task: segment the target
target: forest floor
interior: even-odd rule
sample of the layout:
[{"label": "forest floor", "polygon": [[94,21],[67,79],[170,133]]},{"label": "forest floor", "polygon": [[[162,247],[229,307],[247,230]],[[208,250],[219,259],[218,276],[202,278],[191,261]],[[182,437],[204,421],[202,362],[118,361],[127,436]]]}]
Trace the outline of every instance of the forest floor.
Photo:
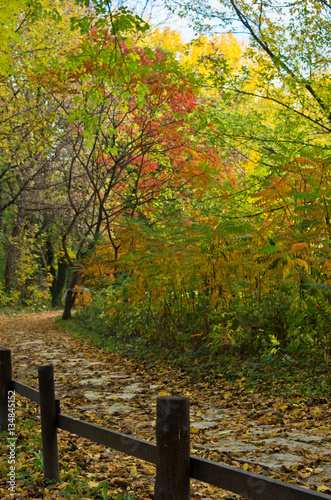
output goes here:
[{"label": "forest floor", "polygon": [[[156,396],[175,395],[190,396],[191,453],[209,459],[331,494],[331,402],[325,398],[279,397],[247,391],[240,380],[229,383],[220,377],[211,385],[206,382],[193,382],[185,372],[162,363],[161,369],[148,363],[142,365],[119,354],[106,352],[64,331],[55,320],[59,315],[58,311],[39,313],[0,315],[0,347],[12,349],[13,379],[38,389],[38,366],[48,364],[54,365],[56,395],[61,401],[61,413],[85,420],[138,438],[155,442]],[[148,463],[95,444],[59,429],[59,447],[61,484],[44,484],[40,460],[40,451],[27,444],[30,436],[35,435],[35,443],[40,442],[39,409],[37,405],[18,395],[16,401],[17,462],[16,494],[11,494],[6,488],[7,450],[4,438],[1,443],[2,450],[0,462],[0,498],[42,498],[46,499],[67,498],[121,498],[126,491],[135,499],[153,499],[155,468]],[[236,499],[241,497],[193,480],[191,486],[192,500]],[[108,482],[108,491],[99,487]],[[31,419],[38,423],[32,427]]]}]

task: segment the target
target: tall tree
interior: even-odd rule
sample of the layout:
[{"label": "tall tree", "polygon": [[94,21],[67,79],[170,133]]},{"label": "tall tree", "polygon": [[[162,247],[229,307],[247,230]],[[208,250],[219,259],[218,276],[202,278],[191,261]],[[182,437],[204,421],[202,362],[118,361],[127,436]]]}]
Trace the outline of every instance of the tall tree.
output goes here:
[{"label": "tall tree", "polygon": [[[0,168],[0,224],[5,263],[4,278],[6,291],[10,292],[14,286],[14,274],[18,268],[20,245],[19,239],[27,228],[38,235],[49,234],[41,246],[41,262],[52,268],[50,247],[51,240],[70,217],[72,207],[69,200],[64,198],[62,180],[57,166],[69,152],[65,146],[71,142],[67,137],[73,129],[68,129],[63,110],[68,110],[59,95],[55,97],[41,85],[35,75],[50,68],[59,67],[70,72],[73,64],[69,47],[77,47],[78,41],[89,29],[93,23],[95,30],[103,30],[110,26],[115,34],[121,29],[129,29],[142,22],[123,8],[119,14],[113,16],[108,3],[101,0],[86,7],[86,2],[59,1],[55,2],[35,2],[14,1],[6,10],[1,11],[5,26],[2,32],[3,43],[0,52],[2,71],[0,83],[0,93],[3,109],[0,130],[1,163]],[[84,49],[89,50],[89,46],[81,44],[80,58],[91,58],[91,54],[84,54]],[[48,248],[43,244],[48,241]]]},{"label": "tall tree", "polygon": [[[228,98],[234,104],[230,109],[231,121],[236,122],[232,130],[225,113],[220,121],[225,120],[220,129],[236,142],[259,152],[262,160],[268,165],[279,165],[298,155],[313,157],[327,156],[329,151],[330,119],[331,106],[330,97],[330,82],[328,76],[330,61],[330,7],[327,3],[317,0],[291,1],[283,5],[266,2],[261,3],[232,0],[215,3],[202,0],[198,3],[188,2],[177,4],[183,15],[190,16],[198,29],[209,32],[228,29],[246,33],[250,41],[247,52],[248,63],[244,63],[240,72],[236,74],[230,74],[221,58],[214,57],[215,83],[227,92]],[[250,112],[242,114],[243,107],[237,103],[245,105]]]},{"label": "tall tree", "polygon": [[[0,224],[5,265],[4,274],[4,285],[6,293],[10,293],[21,283],[18,289],[23,290],[20,265],[20,255],[34,234],[41,235],[49,230],[61,205],[60,195],[54,196],[54,189],[58,184],[56,178],[56,166],[57,148],[61,140],[61,115],[58,103],[35,82],[32,77],[42,67],[55,59],[61,59],[61,52],[77,40],[78,33],[71,31],[69,13],[79,16],[81,11],[71,2],[35,2],[15,2],[3,14],[8,17],[2,35],[5,41],[0,50],[1,62],[0,96],[2,107],[0,126],[0,147],[1,151],[0,170]],[[43,251],[39,254],[40,264],[40,280],[47,274]],[[40,249],[44,248],[44,244],[40,241]]]},{"label": "tall tree", "polygon": [[[143,217],[142,209],[163,193],[173,197],[182,195],[186,185],[196,177],[202,184],[206,174],[206,165],[215,162],[210,148],[203,148],[199,143],[201,136],[190,122],[190,117],[198,107],[198,101],[194,89],[194,78],[191,82],[184,75],[178,62],[160,50],[153,52],[146,48],[130,47],[132,42],[93,30],[84,42],[84,53],[88,54],[85,44],[89,44],[91,57],[82,59],[81,64],[65,75],[55,71],[51,77],[43,78],[43,84],[51,88],[53,93],[61,97],[62,107],[68,118],[69,140],[62,158],[61,166],[72,211],[72,217],[63,235],[62,242],[69,263],[74,270],[68,289],[64,318],[69,318],[75,294],[75,287],[80,281],[80,260],[86,251],[92,251],[102,234],[106,234],[117,260],[119,245],[115,240],[115,221],[120,217]],[[66,246],[69,236],[76,241],[77,249],[74,263]]]}]

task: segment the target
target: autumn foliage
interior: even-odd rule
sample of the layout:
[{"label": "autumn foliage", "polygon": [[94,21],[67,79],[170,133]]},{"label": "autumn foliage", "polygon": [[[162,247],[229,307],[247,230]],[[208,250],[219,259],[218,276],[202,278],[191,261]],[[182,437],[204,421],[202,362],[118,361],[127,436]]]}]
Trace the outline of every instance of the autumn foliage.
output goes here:
[{"label": "autumn foliage", "polygon": [[[201,353],[210,359],[223,353],[302,356],[314,351],[316,360],[323,358],[328,370],[331,345],[328,318],[330,314],[330,174],[328,97],[325,64],[307,61],[313,47],[305,45],[304,24],[296,26],[304,31],[299,36],[293,24],[282,27],[294,36],[306,57],[304,61],[288,44],[289,37],[273,35],[279,28],[272,18],[260,30],[247,19],[245,26],[255,37],[255,45],[238,42],[234,35],[202,36],[186,44],[177,32],[152,28],[124,8],[109,14],[104,3],[91,15],[82,4],[73,18],[71,2],[61,10],[61,35],[53,54],[43,38],[45,58],[39,56],[40,35],[33,27],[42,25],[42,17],[22,24],[10,67],[6,53],[2,57],[7,67],[0,84],[5,119],[0,124],[3,158],[1,174],[1,223],[3,267],[0,293],[4,302],[34,304],[51,294],[53,304],[60,304],[66,281],[65,317],[69,317],[74,303],[83,305],[85,315],[94,314],[104,317],[107,334],[122,338],[136,338],[177,347],[185,353]],[[291,52],[295,72],[281,50],[282,45]],[[59,20],[49,18],[50,33],[57,29]],[[7,20],[11,32],[19,8]],[[258,20],[253,4],[242,7]],[[18,46],[23,42],[31,49],[23,53]],[[318,62],[320,46],[313,48]]]},{"label": "autumn foliage", "polygon": [[330,282],[330,227],[328,205],[329,167],[327,163],[298,158],[283,168],[279,175],[271,176],[263,189],[251,195],[250,202],[245,205],[245,212],[238,218],[238,208],[231,205],[240,192],[238,186],[222,187],[222,210],[217,217],[211,214],[213,205],[203,212],[187,202],[181,212],[152,228],[140,220],[123,221],[118,230],[118,236],[121,240],[121,255],[116,263],[110,256],[107,244],[98,247],[86,270],[92,283],[102,283],[103,296],[100,301],[104,306],[114,333],[159,339],[160,335],[175,345],[178,341],[191,350],[204,349],[212,355],[225,349],[254,350],[268,347],[275,352],[285,348],[291,355],[306,346],[322,348],[327,362],[329,354],[328,318],[331,311],[329,298]]}]

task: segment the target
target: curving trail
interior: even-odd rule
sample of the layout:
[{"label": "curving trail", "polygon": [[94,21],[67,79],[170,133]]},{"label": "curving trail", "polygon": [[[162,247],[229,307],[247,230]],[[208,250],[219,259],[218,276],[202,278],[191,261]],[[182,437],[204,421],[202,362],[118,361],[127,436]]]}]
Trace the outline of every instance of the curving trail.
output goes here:
[{"label": "curving trail", "polygon": [[[147,440],[155,441],[155,419],[156,397],[161,394],[190,396],[192,453],[231,465],[314,488],[331,493],[331,405],[324,400],[300,400],[290,401],[246,392],[238,383],[230,385],[221,379],[212,387],[202,382],[193,384],[184,372],[162,365],[161,369],[149,366],[140,366],[118,354],[104,352],[64,332],[55,320],[59,315],[58,311],[0,316],[0,347],[12,349],[13,378],[38,389],[38,365],[54,364],[56,396],[61,399],[61,412]],[[81,478],[96,482],[109,481],[117,494],[127,490],[137,499],[153,499],[154,469],[151,465],[97,445],[59,430],[59,444],[61,468],[79,466]],[[192,499],[217,500],[240,497],[192,480]],[[21,484],[22,494],[18,498],[58,498],[55,487],[51,489],[45,488],[39,476],[34,487]],[[21,397],[18,415],[24,420],[31,416],[38,421],[38,407]],[[0,486],[0,498],[15,498],[6,495],[5,482],[1,481]]]}]

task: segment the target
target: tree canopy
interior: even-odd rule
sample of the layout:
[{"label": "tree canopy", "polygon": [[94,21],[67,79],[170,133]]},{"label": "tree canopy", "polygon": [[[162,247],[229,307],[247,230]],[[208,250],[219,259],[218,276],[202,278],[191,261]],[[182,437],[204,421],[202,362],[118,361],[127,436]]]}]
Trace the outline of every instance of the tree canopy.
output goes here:
[{"label": "tree canopy", "polygon": [[[1,168],[0,172],[1,300],[6,303],[65,305],[64,318],[69,318],[76,299],[102,315],[111,335],[159,340],[195,352],[201,350],[211,356],[222,351],[277,353],[313,349],[322,352],[327,366],[331,349],[328,318],[331,306],[330,259],[330,6],[325,1],[290,2],[284,5],[239,1],[170,3],[169,8],[190,19],[200,36],[187,44],[177,32],[150,26],[142,17],[122,5],[112,7],[108,2],[38,1],[12,2],[0,12],[4,29],[2,33],[0,93],[3,111],[0,126]],[[241,43],[234,33],[244,30],[249,38]],[[66,281],[65,303],[60,299]]]}]

